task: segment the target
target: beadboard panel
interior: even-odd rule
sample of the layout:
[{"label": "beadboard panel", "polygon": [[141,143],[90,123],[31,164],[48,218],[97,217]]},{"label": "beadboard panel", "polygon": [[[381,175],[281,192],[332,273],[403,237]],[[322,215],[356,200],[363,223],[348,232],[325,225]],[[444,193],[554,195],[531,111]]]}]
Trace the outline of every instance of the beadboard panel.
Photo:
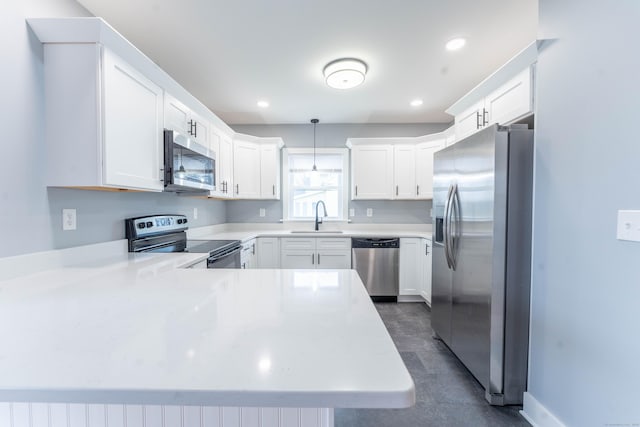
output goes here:
[{"label": "beadboard panel", "polygon": [[333,427],[333,408],[291,408],[221,407],[138,405],[119,405],[45,403],[0,402],[0,427],[180,427]]}]

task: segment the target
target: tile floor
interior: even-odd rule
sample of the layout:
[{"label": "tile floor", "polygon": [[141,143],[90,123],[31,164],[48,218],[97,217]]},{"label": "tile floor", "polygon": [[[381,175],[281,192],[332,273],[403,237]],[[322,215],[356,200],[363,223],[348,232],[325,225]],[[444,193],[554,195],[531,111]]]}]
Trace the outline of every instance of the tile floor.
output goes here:
[{"label": "tile floor", "polygon": [[498,427],[529,426],[525,419],[520,416],[518,407],[492,407],[484,400],[484,390],[444,344],[432,338],[429,309],[424,303],[376,303],[376,307],[397,347],[416,385],[416,405],[408,409],[335,409],[335,427],[425,427],[432,426],[445,427],[468,426],[478,427],[485,426]]}]

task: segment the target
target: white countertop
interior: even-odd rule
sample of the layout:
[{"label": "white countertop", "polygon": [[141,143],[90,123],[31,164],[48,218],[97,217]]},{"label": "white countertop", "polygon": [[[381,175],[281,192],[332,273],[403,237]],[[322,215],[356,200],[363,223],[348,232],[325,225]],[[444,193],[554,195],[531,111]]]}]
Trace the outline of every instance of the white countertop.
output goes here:
[{"label": "white countertop", "polygon": [[[267,224],[262,227],[258,224],[245,225],[237,224],[228,224],[224,227],[203,227],[199,229],[189,230],[189,238],[196,239],[240,240],[244,242],[257,237],[344,237],[349,238],[353,237],[406,238],[419,238],[432,239],[432,231],[420,224],[421,228],[409,229],[402,228],[398,229],[393,229],[384,224],[374,224],[340,227],[329,222],[320,225],[321,232],[313,232],[313,224],[302,223],[298,226],[292,225],[281,225]],[[334,230],[339,232],[330,232]]]},{"label": "white countertop", "polygon": [[202,254],[175,254],[130,254],[46,271],[0,282],[0,401],[25,401],[242,406],[336,407],[409,407],[415,402],[414,384],[355,270],[202,270],[177,268],[202,259]]}]

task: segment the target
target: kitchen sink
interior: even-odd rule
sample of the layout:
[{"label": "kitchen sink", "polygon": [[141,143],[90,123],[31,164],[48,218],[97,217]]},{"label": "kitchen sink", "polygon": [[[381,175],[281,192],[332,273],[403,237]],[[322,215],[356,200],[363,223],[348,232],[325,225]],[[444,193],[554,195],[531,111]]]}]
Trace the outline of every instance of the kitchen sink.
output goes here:
[{"label": "kitchen sink", "polygon": [[344,232],[341,230],[320,230],[316,231],[312,230],[293,230],[289,233],[296,234],[317,234],[315,233],[322,234],[341,234]]}]

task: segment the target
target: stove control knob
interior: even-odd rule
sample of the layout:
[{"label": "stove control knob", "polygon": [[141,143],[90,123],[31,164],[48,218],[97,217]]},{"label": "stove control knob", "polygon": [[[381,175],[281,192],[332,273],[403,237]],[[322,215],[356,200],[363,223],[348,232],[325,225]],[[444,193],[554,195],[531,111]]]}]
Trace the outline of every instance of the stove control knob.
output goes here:
[{"label": "stove control knob", "polygon": [[147,221],[149,222],[146,222],[146,227],[149,228],[153,227],[153,223],[151,221]]},{"label": "stove control knob", "polygon": [[187,223],[187,219],[185,219],[187,218],[183,219],[183,224],[186,224]]},{"label": "stove control knob", "polygon": [[145,223],[143,222],[141,222],[137,224],[137,227],[140,229],[142,229],[146,227]]},{"label": "stove control knob", "polygon": [[183,220],[182,219],[178,219],[177,222],[178,224],[182,224],[183,222]]}]

